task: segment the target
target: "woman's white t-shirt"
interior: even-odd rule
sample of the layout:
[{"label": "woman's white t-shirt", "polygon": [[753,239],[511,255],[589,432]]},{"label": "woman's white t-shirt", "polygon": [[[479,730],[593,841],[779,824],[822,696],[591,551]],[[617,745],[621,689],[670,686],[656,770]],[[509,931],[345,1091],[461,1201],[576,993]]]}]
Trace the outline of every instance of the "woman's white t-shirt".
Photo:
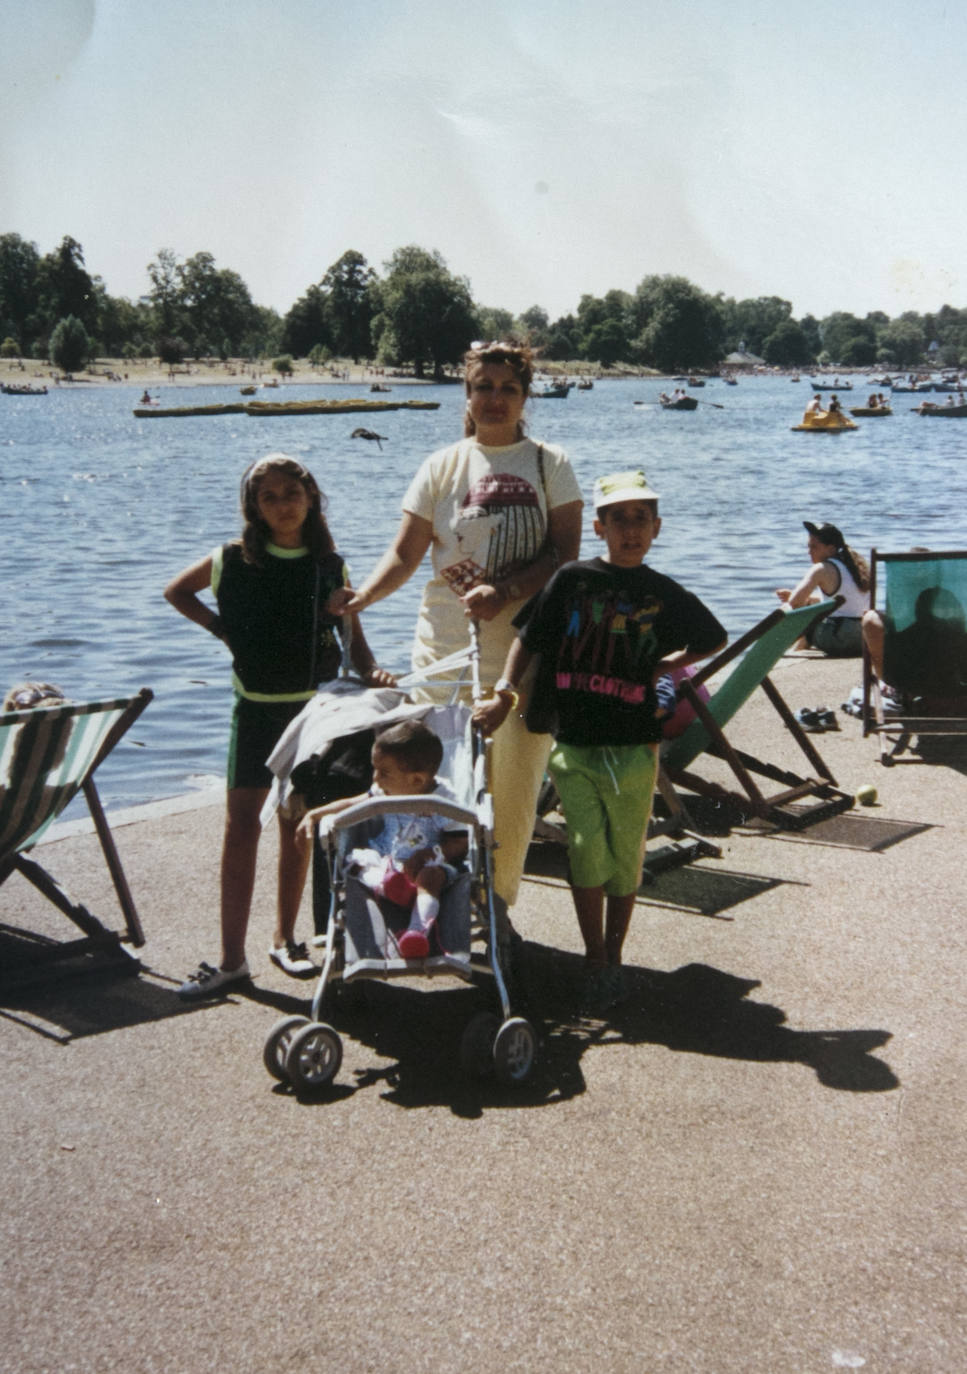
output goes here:
[{"label": "woman's white t-shirt", "polygon": [[[414,640],[413,665],[418,670],[466,646],[469,641],[467,618],[460,597],[477,585],[512,579],[514,571],[534,562],[546,541],[548,510],[583,499],[568,458],[559,447],[526,439],[507,447],[483,446],[471,438],[430,455],[419,468],[403,499],[403,510],[428,521],[434,530],[431,551],[433,575],[425,587]],[[491,684],[500,674],[515,632],[511,622],[523,601],[511,599],[493,620],[480,623],[482,681]]]}]

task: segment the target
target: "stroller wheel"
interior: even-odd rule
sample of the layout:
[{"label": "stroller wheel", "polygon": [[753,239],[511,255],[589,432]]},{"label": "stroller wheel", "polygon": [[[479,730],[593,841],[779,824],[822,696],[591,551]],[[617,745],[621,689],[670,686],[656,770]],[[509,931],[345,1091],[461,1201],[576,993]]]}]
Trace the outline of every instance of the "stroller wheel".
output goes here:
[{"label": "stroller wheel", "polygon": [[462,1034],[460,1051],[462,1067],[468,1075],[480,1079],[488,1077],[494,1071],[494,1060],[493,1056],[495,1041],[500,1025],[499,1018],[492,1012],[480,1012],[471,1019]]},{"label": "stroller wheel", "polygon": [[499,1027],[493,1047],[493,1057],[497,1078],[503,1085],[522,1085],[531,1074],[537,1058],[537,1037],[533,1027],[525,1018],[510,1018]]},{"label": "stroller wheel", "polygon": [[342,1062],[342,1041],[334,1029],[326,1024],[309,1022],[293,1033],[285,1059],[285,1067],[288,1078],[296,1089],[313,1089],[325,1086],[334,1078]]},{"label": "stroller wheel", "polygon": [[291,1015],[281,1019],[273,1026],[265,1042],[263,1053],[263,1062],[268,1072],[279,1081],[285,1081],[287,1077],[285,1062],[288,1049],[294,1032],[301,1027],[309,1023],[309,1018],[302,1015]]}]

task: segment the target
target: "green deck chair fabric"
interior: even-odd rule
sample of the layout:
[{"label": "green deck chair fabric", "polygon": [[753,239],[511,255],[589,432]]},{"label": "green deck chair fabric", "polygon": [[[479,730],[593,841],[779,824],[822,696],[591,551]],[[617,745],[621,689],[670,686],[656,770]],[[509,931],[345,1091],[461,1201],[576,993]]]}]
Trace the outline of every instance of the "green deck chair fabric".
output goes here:
[{"label": "green deck chair fabric", "polygon": [[0,713],[0,884],[15,870],[23,874],[94,942],[117,940],[87,909],[70,897],[41,865],[27,855],[79,791],[83,790],[127,924],[123,938],[138,946],[145,940],[93,778],[94,772],[153,698],[150,690],[144,689],[134,697],[85,703],[66,703],[46,708]]},{"label": "green deck chair fabric", "polygon": [[905,698],[889,716],[884,714],[879,682],[874,681],[867,658],[864,671],[864,733],[878,732],[881,736],[881,757],[887,761],[886,746],[892,736],[900,752],[913,734],[961,735],[967,728],[967,551],[890,553],[871,550],[873,604],[884,619],[884,679]]},{"label": "green deck chair fabric", "polygon": [[[836,601],[830,600],[817,604],[813,603],[791,611],[778,608],[756,626],[749,634],[755,636],[736,666],[714,694],[706,707],[719,726],[723,728],[748,699],[779,660],[805,632],[811,623],[833,610]],[[661,756],[667,770],[685,769],[710,746],[711,736],[698,716]],[[693,685],[720,672],[723,659],[734,656],[737,648],[733,644],[692,679]]]},{"label": "green deck chair fabric", "polygon": [[[788,825],[800,826],[851,807],[853,798],[835,787],[835,779],[767,676],[778,660],[814,622],[829,614],[841,600],[835,598],[791,610],[778,608],[681,685],[695,707],[697,716],[683,733],[662,751],[662,766],[668,778],[711,796],[729,796],[758,814]],[[818,776],[802,777],[730,748],[725,735],[725,727],[757,688],[762,686]],[[687,770],[706,751],[726,758],[736,775],[742,791],[730,792],[717,784],[705,783]],[[732,662],[736,665],[706,703],[699,701],[694,689]],[[753,772],[783,783],[782,792],[766,798],[751,777]],[[808,795],[820,799],[806,808],[798,805]]]}]

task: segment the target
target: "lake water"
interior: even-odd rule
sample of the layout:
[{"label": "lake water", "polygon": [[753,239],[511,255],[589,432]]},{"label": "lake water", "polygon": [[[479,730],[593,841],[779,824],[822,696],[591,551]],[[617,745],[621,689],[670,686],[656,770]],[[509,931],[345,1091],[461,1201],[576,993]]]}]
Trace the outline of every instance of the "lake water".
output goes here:
[{"label": "lake water", "polygon": [[[114,808],[182,793],[223,776],[231,695],[226,651],[211,637],[176,614],[161,597],[171,575],[239,533],[238,480],[247,463],[273,449],[292,452],[312,470],[330,497],[329,523],[358,583],[366,575],[396,530],[401,495],[422,458],[462,433],[462,387],[397,388],[391,399],[439,400],[439,411],[253,419],[246,415],[138,420],[131,414],[141,389],[125,386],[54,390],[44,398],[0,396],[0,534],[6,571],[0,611],[0,688],[27,677],[54,681],[75,699],[126,695],[147,684],[156,699],[97,776],[104,802]],[[774,587],[793,584],[808,565],[802,519],[836,522],[856,549],[961,548],[967,545],[967,421],[923,419],[910,411],[916,397],[897,395],[892,419],[859,421],[859,432],[834,436],[791,433],[811,393],[806,382],[756,377],[731,388],[710,380],[694,413],[663,412],[655,403],[659,381],[603,381],[564,400],[538,399],[529,404],[529,432],[566,448],[586,496],[596,475],[640,464],[661,496],[662,532],[649,561],[698,592],[735,636],[775,606]],[[382,664],[404,670],[423,577],[419,576],[365,615],[365,630]],[[166,406],[235,401],[232,387],[164,388]],[[365,394],[340,385],[284,388],[286,399]],[[382,446],[349,437],[358,423],[387,436]],[[599,550],[587,513],[583,554]],[[862,403],[868,393],[858,386],[844,403]]]}]

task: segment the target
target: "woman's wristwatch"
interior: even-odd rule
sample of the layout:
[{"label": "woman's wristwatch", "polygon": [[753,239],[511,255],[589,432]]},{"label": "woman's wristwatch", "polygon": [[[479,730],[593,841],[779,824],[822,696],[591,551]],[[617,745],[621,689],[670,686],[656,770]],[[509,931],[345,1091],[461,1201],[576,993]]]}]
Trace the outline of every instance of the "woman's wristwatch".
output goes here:
[{"label": "woman's wristwatch", "polygon": [[510,710],[516,710],[519,705],[519,694],[514,685],[507,678],[501,678],[496,683],[494,687],[494,694],[510,698]]}]

